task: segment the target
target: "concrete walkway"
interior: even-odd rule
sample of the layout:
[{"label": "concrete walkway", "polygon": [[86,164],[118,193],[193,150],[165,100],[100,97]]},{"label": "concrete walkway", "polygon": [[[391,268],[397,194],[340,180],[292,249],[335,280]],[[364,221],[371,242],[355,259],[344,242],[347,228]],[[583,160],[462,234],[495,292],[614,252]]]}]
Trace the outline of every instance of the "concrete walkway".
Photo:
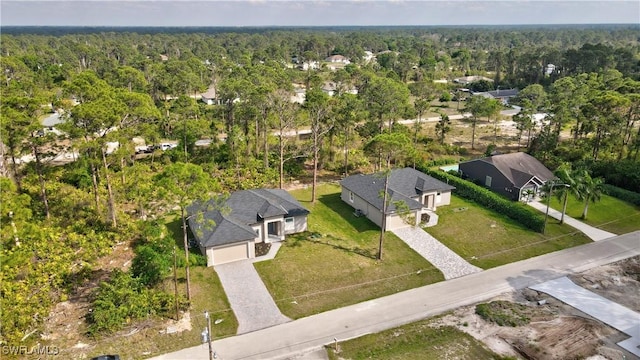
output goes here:
[{"label": "concrete walkway", "polygon": [[482,269],[472,265],[454,252],[445,246],[432,236],[419,227],[410,226],[391,231],[395,234],[415,251],[436,267],[443,273],[446,280],[463,276],[482,271]]},{"label": "concrete walkway", "polygon": [[[388,329],[439,314],[463,306],[491,299],[506,292],[524,288],[573,273],[585,271],[592,268],[640,255],[640,231],[555,252],[446,281],[314,315],[265,329],[214,341],[213,346],[221,360],[255,359],[282,359],[320,348],[326,344],[332,344],[334,337],[340,341]],[[181,359],[200,360],[209,359],[205,344],[159,356],[155,360]]]},{"label": "concrete walkway", "polygon": [[271,251],[263,257],[234,262],[215,266],[215,270],[219,277],[228,299],[239,324],[237,333],[242,334],[266,328],[284,323],[291,320],[281,313],[260,277],[254,267],[253,262],[275,257],[279,245],[274,249],[273,244]]},{"label": "concrete walkway", "polygon": [[[564,222],[569,225],[582,232],[588,237],[594,241],[599,241],[616,236],[617,235],[594,227],[589,225],[570,217],[565,214],[564,218]],[[542,212],[546,213],[547,206],[537,201],[532,201],[527,204]],[[561,220],[562,213],[552,208],[549,208],[549,216],[558,220]]]},{"label": "concrete walkway", "polygon": [[640,358],[640,350],[638,347],[640,344],[640,314],[634,311],[579,286],[566,277],[562,277],[557,279],[549,281],[529,287],[532,289],[546,293],[618,330],[630,336],[631,338],[619,343],[619,345]]}]

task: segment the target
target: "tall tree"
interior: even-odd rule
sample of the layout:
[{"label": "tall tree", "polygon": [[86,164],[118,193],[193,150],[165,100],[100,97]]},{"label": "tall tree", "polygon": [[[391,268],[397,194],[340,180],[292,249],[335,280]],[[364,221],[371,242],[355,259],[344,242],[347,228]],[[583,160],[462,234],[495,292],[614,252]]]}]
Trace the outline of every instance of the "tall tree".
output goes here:
[{"label": "tall tree", "polygon": [[158,193],[159,200],[167,205],[179,207],[182,224],[183,239],[185,255],[185,262],[186,284],[187,299],[191,301],[191,295],[189,263],[189,248],[187,228],[187,207],[198,201],[204,202],[210,196],[212,191],[215,190],[215,184],[210,175],[203,170],[200,166],[192,164],[178,162],[165,167],[161,173],[155,176],[154,180]]},{"label": "tall tree", "polygon": [[318,168],[318,163],[322,142],[326,134],[333,128],[334,124],[332,120],[329,116],[331,107],[329,96],[318,88],[314,88],[306,92],[306,97],[304,107],[307,111],[309,118],[309,124],[311,128],[311,134],[312,146],[311,150],[313,157],[313,172],[312,195],[312,202],[315,203],[316,199],[316,192]]}]

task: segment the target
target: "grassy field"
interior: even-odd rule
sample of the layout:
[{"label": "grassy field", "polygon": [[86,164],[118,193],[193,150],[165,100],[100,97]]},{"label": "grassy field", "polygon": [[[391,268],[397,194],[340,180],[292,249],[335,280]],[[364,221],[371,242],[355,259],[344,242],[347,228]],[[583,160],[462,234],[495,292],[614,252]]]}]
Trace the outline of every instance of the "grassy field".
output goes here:
[{"label": "grassy field", "polygon": [[450,326],[436,327],[430,324],[431,320],[425,320],[400,327],[339,343],[339,351],[336,355],[332,345],[327,347],[330,359],[334,360],[343,359],[384,359],[429,360],[452,359],[468,360],[485,359],[497,359],[501,357],[488,349],[481,343],[469,335]]},{"label": "grassy field", "polygon": [[[577,219],[595,227],[617,234],[622,234],[638,230],[640,230],[640,208],[631,204],[610,196],[603,195],[600,201],[593,203],[589,203],[587,219],[581,218],[584,207],[584,202],[577,200],[574,196],[569,196],[566,214],[571,217]],[[562,203],[554,196],[551,200],[550,207],[562,212]],[[555,222],[558,220],[551,220]]]},{"label": "grassy field", "polygon": [[423,258],[412,250],[392,233],[385,233],[383,262],[376,260],[380,228],[364,217],[354,217],[352,209],[340,199],[339,185],[327,184],[319,187],[319,198],[315,205],[310,202],[310,188],[291,192],[311,213],[308,218],[309,232],[288,236],[275,260],[255,263],[257,270],[283,313],[291,318],[299,318],[443,280],[442,274]]},{"label": "grassy field", "polygon": [[533,232],[513,220],[454,195],[449,206],[438,207],[439,222],[437,226],[425,229],[444,244],[471,263],[484,269],[490,268],[590,242],[586,236],[567,225],[561,225],[554,221],[549,221],[545,235]]}]

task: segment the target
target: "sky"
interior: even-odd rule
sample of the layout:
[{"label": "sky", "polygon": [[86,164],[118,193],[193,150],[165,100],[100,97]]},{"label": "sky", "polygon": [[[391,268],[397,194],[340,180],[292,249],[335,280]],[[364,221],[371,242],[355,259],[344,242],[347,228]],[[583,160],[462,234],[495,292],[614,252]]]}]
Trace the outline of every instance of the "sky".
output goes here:
[{"label": "sky", "polygon": [[230,1],[212,0],[197,1],[191,0],[132,0],[122,1],[92,0],[43,1],[39,0],[0,0],[0,26],[175,26],[322,26],[431,25],[510,25],[535,24],[640,24],[640,0],[625,1],[589,0],[550,1],[546,0],[450,0],[446,1],[424,0],[420,1],[390,0],[369,1],[363,0],[318,1],[314,0],[234,0]]}]

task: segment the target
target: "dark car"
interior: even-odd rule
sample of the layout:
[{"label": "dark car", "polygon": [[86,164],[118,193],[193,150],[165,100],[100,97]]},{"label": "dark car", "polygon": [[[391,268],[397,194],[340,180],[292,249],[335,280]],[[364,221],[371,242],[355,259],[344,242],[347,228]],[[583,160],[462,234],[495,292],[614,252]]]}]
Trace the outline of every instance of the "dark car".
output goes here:
[{"label": "dark car", "polygon": [[102,355],[93,358],[90,360],[120,360],[120,359],[119,355]]}]

